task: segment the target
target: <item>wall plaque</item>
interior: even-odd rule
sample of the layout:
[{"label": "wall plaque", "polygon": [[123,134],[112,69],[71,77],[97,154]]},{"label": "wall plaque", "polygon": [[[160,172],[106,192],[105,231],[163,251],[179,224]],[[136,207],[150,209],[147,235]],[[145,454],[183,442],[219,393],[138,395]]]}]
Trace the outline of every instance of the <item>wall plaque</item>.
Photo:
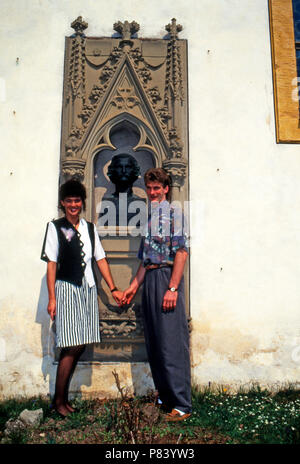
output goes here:
[{"label": "wall plaque", "polygon": [[[119,21],[113,25],[114,37],[87,37],[86,32],[88,24],[79,16],[71,25],[75,33],[65,39],[65,57],[60,171],[60,184],[70,178],[76,178],[83,182],[88,190],[86,218],[96,224],[117,285],[123,290],[127,287],[138,266],[137,253],[140,240],[140,219],[132,224],[135,211],[132,207],[136,199],[147,203],[143,175],[149,167],[164,167],[170,174],[172,181],[172,200],[183,202],[188,199],[188,182],[187,89],[187,41],[179,38],[182,27],[174,19],[165,27],[166,35],[162,39],[138,38],[140,27],[137,22]],[[99,303],[102,344],[87,350],[86,359],[104,361],[146,361],[140,312],[140,293],[128,308],[119,309],[99,275]],[[106,202],[109,198],[116,207],[116,224],[105,223]],[[120,224],[118,205],[124,191],[127,193],[127,215],[125,223]]]}]

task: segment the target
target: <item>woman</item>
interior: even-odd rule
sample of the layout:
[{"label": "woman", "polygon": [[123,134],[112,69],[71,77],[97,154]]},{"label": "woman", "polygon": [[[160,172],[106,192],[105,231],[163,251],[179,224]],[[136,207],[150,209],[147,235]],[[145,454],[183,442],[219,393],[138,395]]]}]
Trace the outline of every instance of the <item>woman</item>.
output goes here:
[{"label": "woman", "polygon": [[48,312],[52,320],[56,319],[56,344],[61,350],[57,371],[55,392],[53,406],[60,416],[65,417],[74,411],[68,400],[68,392],[70,380],[77,363],[87,344],[100,342],[99,317],[96,286],[92,268],[92,257],[96,260],[98,267],[111,292],[114,299],[119,304],[123,294],[115,286],[105,254],[94,224],[88,222],[80,216],[81,211],[85,208],[86,192],[85,188],[78,180],[69,180],[60,187],[59,196],[59,206],[65,214],[62,218],[48,222],[41,258],[47,262]]}]

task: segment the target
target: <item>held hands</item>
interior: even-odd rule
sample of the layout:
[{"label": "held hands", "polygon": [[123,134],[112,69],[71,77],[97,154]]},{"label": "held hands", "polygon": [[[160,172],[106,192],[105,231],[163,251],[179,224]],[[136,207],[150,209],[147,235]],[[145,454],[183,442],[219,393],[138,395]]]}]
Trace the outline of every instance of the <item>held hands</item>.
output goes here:
[{"label": "held hands", "polygon": [[132,287],[128,287],[123,293],[123,297],[121,303],[122,306],[126,304],[129,304],[135,295],[136,293],[137,289],[133,289]]},{"label": "held hands", "polygon": [[112,295],[117,304],[122,307],[123,306],[130,303],[134,296],[135,296],[136,290],[134,290],[129,287],[129,288],[124,291],[124,292],[117,290],[113,292],[112,291]]},{"label": "held hands", "polygon": [[[115,300],[119,306],[123,306],[130,303],[134,297],[138,289],[130,286],[124,292],[118,291],[113,292],[113,295]],[[163,311],[167,312],[175,309],[177,302],[178,294],[177,290],[176,292],[172,292],[168,290],[167,290],[164,296],[163,303]]]},{"label": "held hands", "polygon": [[121,301],[121,306],[127,305],[131,302],[138,290],[140,286],[143,282],[146,271],[142,263],[141,263],[135,276],[132,281],[130,285],[123,293],[123,297]]},{"label": "held hands", "polygon": [[119,290],[114,290],[116,291],[112,292],[112,295],[114,299],[118,305],[118,306],[122,306],[121,301],[123,297],[123,292]]}]

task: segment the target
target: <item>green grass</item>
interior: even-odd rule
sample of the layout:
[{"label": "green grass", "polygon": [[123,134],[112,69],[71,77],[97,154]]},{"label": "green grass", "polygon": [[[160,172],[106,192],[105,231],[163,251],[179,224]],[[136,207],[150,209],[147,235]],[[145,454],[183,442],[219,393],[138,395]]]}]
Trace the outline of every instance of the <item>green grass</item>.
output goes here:
[{"label": "green grass", "polygon": [[24,409],[32,410],[36,410],[42,408],[45,416],[49,415],[49,402],[45,399],[38,397],[39,398],[17,399],[10,399],[0,402],[0,431],[4,431],[5,427],[5,423],[11,418],[16,420],[19,415]]},{"label": "green grass", "polygon": [[[6,422],[10,419],[17,419],[20,413],[25,409],[32,410],[43,409],[44,418],[50,415],[49,405],[48,401],[39,397],[38,398],[18,399],[9,399],[5,401],[0,402],[0,432],[4,433]],[[27,429],[21,429],[13,432],[10,436],[11,443],[18,444],[24,444],[28,443],[29,437]]]},{"label": "green grass", "polygon": [[183,426],[190,431],[199,426],[214,429],[231,437],[232,442],[259,444],[300,444],[300,391],[292,390],[282,391],[274,394],[258,388],[247,392],[240,392],[233,395],[223,392],[216,394],[209,391],[202,392],[193,390],[193,415]]},{"label": "green grass", "polygon": [[[225,390],[216,393],[209,390],[203,391],[193,388],[193,414],[187,421],[178,423],[166,423],[161,415],[156,422],[144,423],[137,436],[142,439],[153,438],[165,440],[164,443],[170,443],[171,437],[180,437],[181,443],[217,443],[219,438],[224,443],[263,444],[300,444],[300,391],[291,389],[280,391],[276,394],[257,388],[247,392],[241,391],[235,394],[229,394]],[[75,399],[72,404],[79,407],[79,411],[63,421],[49,409],[49,401],[41,398],[19,400],[11,399],[0,402],[0,435],[3,436],[6,421],[11,418],[16,419],[24,409],[37,409],[42,408],[44,412],[44,419],[36,431],[25,430],[17,431],[11,438],[11,443],[32,443],[42,435],[42,442],[50,444],[59,443],[126,443],[130,427],[126,421],[126,417],[136,417],[137,410],[145,405],[146,398],[138,398],[128,401],[131,415],[126,415],[120,406],[120,400],[109,400],[104,405],[94,400],[85,400]]]}]

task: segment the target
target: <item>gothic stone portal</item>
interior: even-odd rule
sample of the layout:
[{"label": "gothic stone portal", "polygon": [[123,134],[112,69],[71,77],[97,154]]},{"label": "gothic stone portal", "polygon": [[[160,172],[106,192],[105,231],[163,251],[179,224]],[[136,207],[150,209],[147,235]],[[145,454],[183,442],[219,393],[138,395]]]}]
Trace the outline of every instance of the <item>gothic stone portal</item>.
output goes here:
[{"label": "gothic stone portal", "polygon": [[[99,221],[104,201],[112,198],[116,203],[123,191],[129,193],[128,206],[137,199],[146,202],[146,196],[143,175],[148,168],[162,166],[168,171],[172,179],[172,199],[183,202],[188,199],[187,170],[188,162],[187,109],[187,42],[177,37],[183,28],[173,19],[166,27],[167,35],[162,39],[138,38],[139,25],[135,22],[118,22],[113,25],[117,34],[110,38],[98,37],[87,37],[84,33],[88,26],[79,16],[71,25],[75,32],[66,38],[60,172],[60,183],[70,178],[77,178],[85,184],[88,196],[87,201],[86,219],[96,223],[117,285],[122,289],[127,287],[138,266],[137,253],[140,241],[140,227],[103,227]],[[114,361],[146,361],[140,310],[140,292],[128,308],[121,309],[115,304],[106,285],[98,274],[99,305],[102,343],[95,347],[89,347],[85,355],[85,360]],[[188,309],[188,276],[186,275],[186,292]],[[119,176],[128,169],[128,180]]]}]

